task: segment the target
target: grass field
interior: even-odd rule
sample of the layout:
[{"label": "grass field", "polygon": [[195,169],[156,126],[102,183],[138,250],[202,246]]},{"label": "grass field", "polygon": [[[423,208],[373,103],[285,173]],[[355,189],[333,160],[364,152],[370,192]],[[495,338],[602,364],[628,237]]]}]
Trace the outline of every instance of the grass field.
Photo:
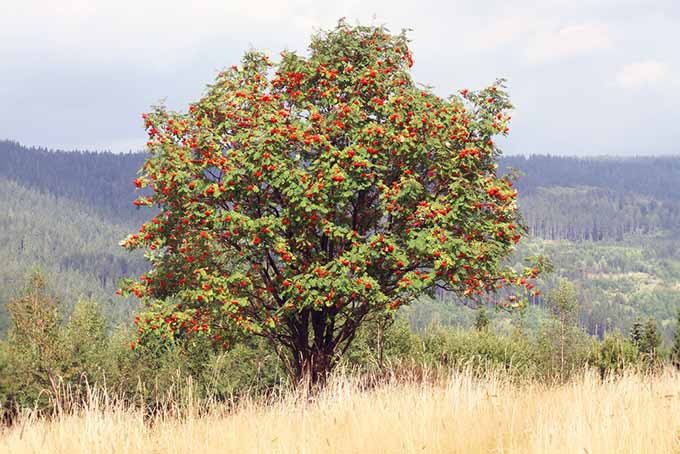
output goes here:
[{"label": "grass field", "polygon": [[349,378],[334,379],[323,394],[311,400],[292,395],[281,396],[269,402],[246,401],[229,410],[223,405],[213,405],[203,414],[188,408],[182,417],[159,415],[154,420],[145,422],[140,412],[101,401],[94,396],[84,410],[48,421],[26,413],[13,428],[0,432],[0,452],[16,454],[39,453],[406,453],[665,453],[680,452],[680,373],[669,370],[654,377],[632,373],[617,379],[602,381],[593,373],[585,373],[566,384],[516,383],[500,374],[478,378],[469,373],[459,373],[435,380],[394,380],[370,389]]}]

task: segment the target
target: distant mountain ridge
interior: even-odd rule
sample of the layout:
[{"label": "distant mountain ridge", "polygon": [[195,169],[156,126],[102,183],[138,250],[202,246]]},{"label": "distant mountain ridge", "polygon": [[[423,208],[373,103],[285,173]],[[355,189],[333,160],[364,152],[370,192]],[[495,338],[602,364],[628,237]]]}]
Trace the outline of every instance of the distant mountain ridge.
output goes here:
[{"label": "distant mountain ridge", "polygon": [[542,155],[533,155],[529,156],[503,156],[499,163],[499,171],[505,173],[511,168],[519,169],[521,177],[517,182],[517,188],[522,192],[531,193],[540,187],[558,186],[567,187],[585,186],[607,188],[619,193],[628,193],[633,192],[654,197],[661,200],[680,200],[680,155],[667,157],[603,158],[583,158]]},{"label": "distant mountain ridge", "polygon": [[[499,173],[506,173],[513,168],[519,171],[520,176],[516,183],[520,196],[520,206],[534,235],[550,239],[589,240],[619,239],[629,233],[680,229],[680,157],[622,158],[582,158],[539,155],[527,156],[504,156],[499,161]],[[136,227],[149,217],[149,210],[136,208],[131,204],[137,195],[133,182],[146,157],[146,153],[70,152],[25,147],[16,142],[0,140],[0,176],[14,181],[28,188],[80,203],[84,210],[103,216],[111,222]],[[552,190],[547,192],[544,188],[592,188],[588,191]]]},{"label": "distant mountain ridge", "polygon": [[[670,324],[680,300],[680,157],[591,159],[548,156],[509,156],[499,159],[499,173],[506,173],[510,167],[518,169],[520,177],[515,184],[519,191],[519,203],[529,231],[529,241],[520,242],[520,256],[545,254],[553,260],[560,276],[568,277],[578,286],[582,301],[581,321],[590,333],[603,334],[604,330],[615,328],[625,331],[638,316],[653,316],[661,322],[666,337],[670,336]],[[5,260],[0,270],[0,333],[8,324],[2,312],[5,301],[19,288],[24,277],[35,264],[44,270],[57,293],[69,308],[81,296],[93,298],[100,302],[110,320],[117,321],[130,317],[138,302],[132,300],[125,302],[114,294],[118,277],[139,275],[147,266],[140,254],[129,255],[118,244],[125,234],[136,231],[142,222],[152,217],[152,211],[131,204],[138,194],[132,182],[146,157],[146,153],[68,152],[25,147],[13,141],[0,141],[0,252]],[[438,301],[426,307],[441,315],[441,320],[457,318],[461,313],[454,306]],[[540,288],[550,288],[558,276],[546,275]],[[427,327],[433,318],[423,315],[422,324]]]},{"label": "distant mountain ridge", "polygon": [[23,186],[61,198],[65,198],[81,203],[84,208],[104,216],[117,223],[141,222],[149,213],[137,209],[131,204],[136,196],[132,181],[145,159],[145,153],[136,153],[116,154],[108,152],[55,151],[41,148],[29,148],[12,141],[0,141],[0,176],[17,182]]}]

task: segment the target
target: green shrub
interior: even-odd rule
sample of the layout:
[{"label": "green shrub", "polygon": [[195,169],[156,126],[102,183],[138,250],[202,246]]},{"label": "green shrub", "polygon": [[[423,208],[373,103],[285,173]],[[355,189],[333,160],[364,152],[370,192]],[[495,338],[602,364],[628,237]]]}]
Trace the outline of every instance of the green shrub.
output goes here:
[{"label": "green shrub", "polygon": [[368,370],[379,370],[390,364],[413,358],[418,350],[419,346],[419,337],[411,331],[407,322],[404,318],[399,317],[395,319],[382,319],[366,322],[358,331],[355,339],[341,359],[350,367]]},{"label": "green shrub", "polygon": [[626,339],[619,333],[606,335],[602,341],[594,343],[588,363],[597,368],[602,377],[614,374],[619,374],[626,369],[630,367],[639,367],[640,363],[640,355],[638,349],[634,343]]},{"label": "green shrub", "polygon": [[471,367],[482,372],[488,368],[502,368],[515,374],[529,376],[535,374],[534,352],[526,339],[521,336],[504,336],[498,335],[490,330],[476,331],[457,329],[444,330],[438,329],[423,336],[423,350],[420,358],[415,358],[433,366],[442,365],[456,368],[463,367]]}]

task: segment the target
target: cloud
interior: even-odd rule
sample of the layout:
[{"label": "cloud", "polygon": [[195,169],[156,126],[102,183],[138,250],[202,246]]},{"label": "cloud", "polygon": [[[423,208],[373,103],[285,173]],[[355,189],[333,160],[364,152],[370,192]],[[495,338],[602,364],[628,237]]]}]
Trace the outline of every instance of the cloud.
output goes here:
[{"label": "cloud", "polygon": [[647,60],[628,64],[623,67],[616,76],[616,80],[619,85],[624,88],[635,88],[646,85],[653,85],[665,79],[667,74],[667,64],[654,60]]},{"label": "cloud", "polygon": [[592,54],[594,52],[609,49],[613,44],[612,34],[608,25],[595,23],[586,23],[563,27],[555,31],[547,31],[537,34],[529,44],[526,50],[526,55],[530,62],[543,62]]},{"label": "cloud", "polygon": [[[680,64],[675,45],[680,39],[680,2],[674,0],[545,0],[537,4],[534,0],[343,0],[199,0],[195,2],[172,0],[2,0],[0,19],[0,98],[7,108],[0,112],[0,135],[32,144],[76,148],[107,148],[125,150],[139,147],[146,141],[138,115],[160,99],[167,99],[169,108],[182,109],[197,97],[220,69],[238,62],[244,50],[250,47],[268,52],[274,59],[283,48],[305,52],[311,32],[333,27],[340,17],[366,25],[386,25],[393,33],[408,27],[415,58],[414,77],[444,96],[459,89],[482,87],[498,76],[507,78],[517,112],[515,126],[507,142],[509,149],[572,153],[577,147],[597,149],[597,153],[642,150],[650,141],[619,134],[620,125],[639,121],[638,115],[657,119],[674,137],[664,140],[663,147],[677,150],[678,138],[672,123],[672,114],[680,104],[680,89],[640,93],[624,88],[661,82],[667,87],[680,83],[671,77]],[[567,124],[579,142],[570,145],[558,140]],[[599,128],[609,126],[606,143],[598,142],[603,135]],[[41,128],[35,128],[35,118],[47,119]],[[644,60],[653,58],[663,63],[661,68]],[[598,106],[595,110],[589,100],[600,95]]]},{"label": "cloud", "polygon": [[240,47],[254,36],[267,37],[267,31],[279,31],[299,26],[294,18],[311,7],[311,0],[259,0],[239,1],[209,0],[187,3],[158,0],[118,0],[114,2],[83,0],[66,0],[57,3],[44,0],[11,1],[0,18],[0,54],[15,56],[33,53],[48,56],[55,60],[73,63],[87,62],[99,65],[115,65],[121,63],[141,64],[149,63],[154,65],[161,60],[167,66],[186,60],[195,49],[208,46],[214,49]]}]

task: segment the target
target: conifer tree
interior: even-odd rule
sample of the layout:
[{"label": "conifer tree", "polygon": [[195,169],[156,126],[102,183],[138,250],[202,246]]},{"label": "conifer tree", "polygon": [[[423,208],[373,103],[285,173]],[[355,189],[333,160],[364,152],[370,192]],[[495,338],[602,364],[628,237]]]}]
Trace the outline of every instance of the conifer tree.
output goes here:
[{"label": "conifer tree", "polygon": [[680,367],[680,309],[678,309],[676,317],[676,325],[674,339],[671,351],[671,357],[674,364],[678,367]]}]

